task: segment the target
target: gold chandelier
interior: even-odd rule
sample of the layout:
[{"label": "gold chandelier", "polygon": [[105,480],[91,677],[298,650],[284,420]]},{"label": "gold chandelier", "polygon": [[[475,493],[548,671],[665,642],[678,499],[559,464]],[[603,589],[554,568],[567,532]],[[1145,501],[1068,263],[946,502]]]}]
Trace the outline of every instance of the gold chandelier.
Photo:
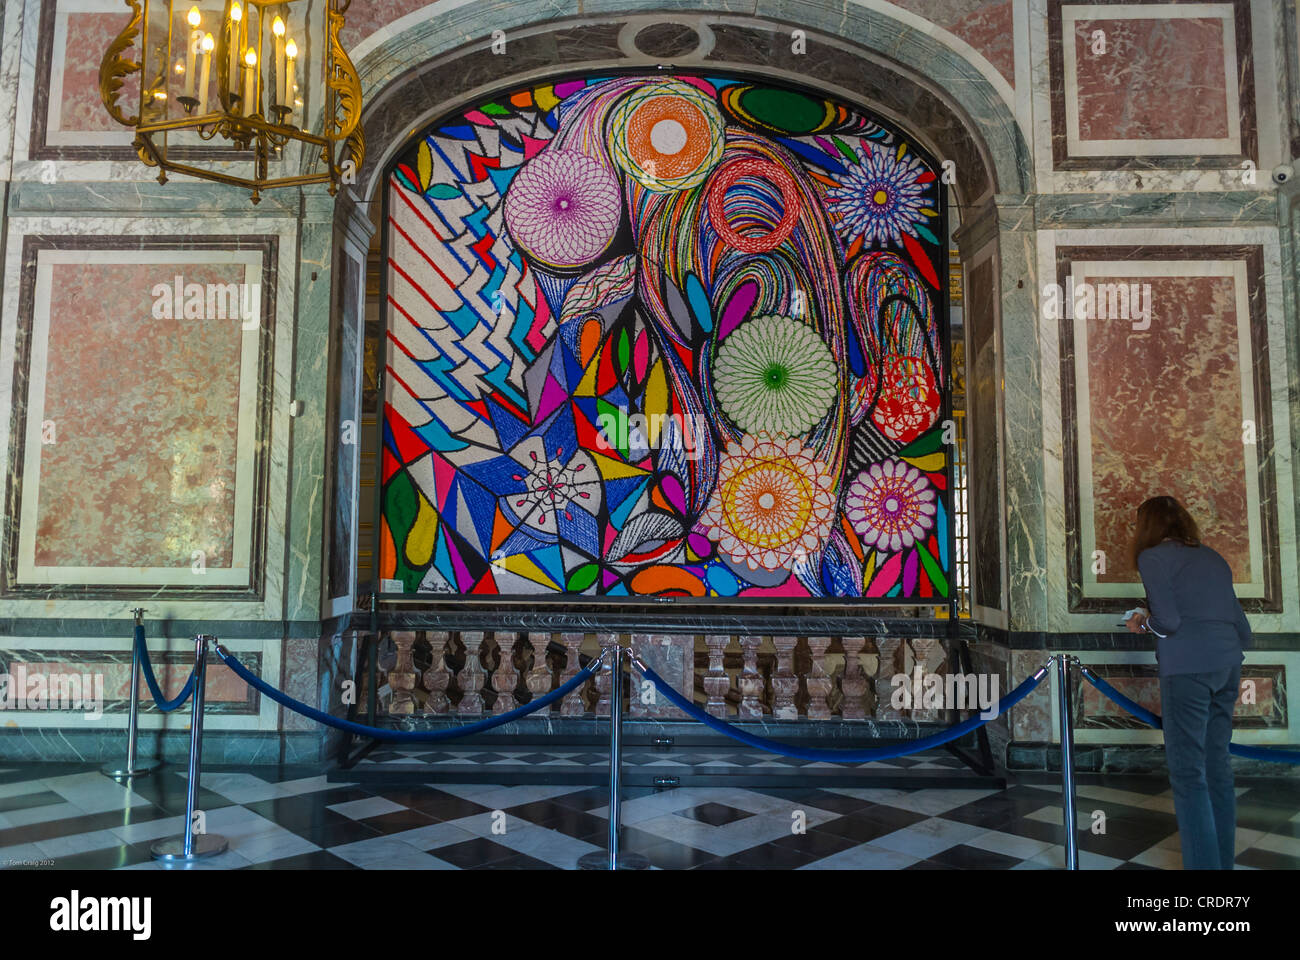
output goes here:
[{"label": "gold chandelier", "polygon": [[[159,168],[158,181],[165,184],[169,172],[246,187],[256,204],[263,189],[328,182],[331,196],[364,161],[360,82],[339,38],[351,0],[326,0],[323,21],[314,23],[308,0],[124,0],[132,19],[106,51],[100,65],[100,93],[110,116],[135,130],[134,148],[145,165]],[[306,37],[323,39],[324,123],[320,133],[307,131],[301,92],[311,84]],[[285,146],[301,142],[305,159],[315,152],[321,163],[320,173],[272,176],[272,164],[283,162]],[[140,73],[139,111],[128,117],[119,102],[128,77]],[[248,177],[193,164],[196,158],[253,164]],[[229,144],[232,154],[228,159],[204,145],[219,138]],[[128,59],[138,49],[140,61]]]}]

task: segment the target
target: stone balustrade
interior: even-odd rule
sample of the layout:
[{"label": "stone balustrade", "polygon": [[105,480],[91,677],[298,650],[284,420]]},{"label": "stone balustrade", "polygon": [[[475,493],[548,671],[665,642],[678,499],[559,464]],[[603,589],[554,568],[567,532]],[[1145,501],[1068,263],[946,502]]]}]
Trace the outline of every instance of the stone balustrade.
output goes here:
[{"label": "stone balustrade", "polygon": [[[475,716],[502,714],[547,693],[577,675],[579,655],[592,656],[617,643],[630,641],[680,691],[714,716],[735,721],[766,719],[801,720],[879,720],[944,721],[944,711],[919,705],[898,708],[891,701],[903,675],[910,686],[915,672],[944,675],[949,655],[942,639],[881,637],[679,635],[617,634],[395,631],[388,635],[397,654],[380,663],[380,711],[394,717]],[[611,683],[607,670],[548,708],[552,716],[609,716]],[[678,710],[629,683],[628,715],[632,717],[680,717]]]}]

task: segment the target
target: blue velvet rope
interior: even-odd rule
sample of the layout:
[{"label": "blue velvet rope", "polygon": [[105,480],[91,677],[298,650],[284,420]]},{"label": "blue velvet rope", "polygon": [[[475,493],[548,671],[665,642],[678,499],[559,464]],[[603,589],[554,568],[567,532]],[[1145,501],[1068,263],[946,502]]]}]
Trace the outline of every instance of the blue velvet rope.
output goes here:
[{"label": "blue velvet rope", "polygon": [[174,711],[183,705],[193,693],[195,677],[193,668],[190,675],[181,691],[176,698],[168,700],[164,695],[153,672],[145,639],[145,630],[143,624],[137,624],[134,633],[134,643],[139,655],[143,675],[150,693],[158,709],[165,713]]},{"label": "blue velvet rope", "polygon": [[597,672],[602,662],[598,659],[555,690],[507,713],[463,726],[435,731],[399,731],[368,726],[332,716],[292,698],[268,684],[245,668],[237,658],[229,655],[218,644],[216,653],[230,669],[250,686],[281,705],[325,725],[380,741],[421,742],[433,742],[461,737],[500,726],[539,710],[559,700],[583,684]]},{"label": "blue velvet rope", "polygon": [[[977,715],[935,734],[893,746],[854,751],[796,747],[757,736],[711,715],[694,705],[647,666],[634,659],[633,664],[671,702],[686,714],[725,735],[762,750],[798,759],[845,763],[861,763],[894,758],[930,749],[957,739],[996,717],[985,719]],[[997,717],[1004,713],[1036,688],[1046,674],[1045,666],[1000,700]]]},{"label": "blue velvet rope", "polygon": [[[1121,693],[1087,667],[1081,667],[1082,675],[1097,689],[1114,702],[1153,728],[1162,730],[1162,718],[1143,707]],[[1294,764],[1300,764],[1300,752],[1233,744],[1229,743],[1229,754],[1247,759]]]}]

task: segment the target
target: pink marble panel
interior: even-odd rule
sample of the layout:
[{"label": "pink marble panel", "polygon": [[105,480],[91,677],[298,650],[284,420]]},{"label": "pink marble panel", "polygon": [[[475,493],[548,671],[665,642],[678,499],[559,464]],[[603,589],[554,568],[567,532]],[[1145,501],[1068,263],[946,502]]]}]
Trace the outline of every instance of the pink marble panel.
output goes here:
[{"label": "pink marble panel", "polygon": [[[103,676],[103,696],[106,702],[129,700],[130,684],[130,662],[79,660],[72,661],[44,660],[27,662],[11,661],[8,669],[11,675],[20,675],[20,671],[27,676],[57,674]],[[205,688],[205,702],[210,705],[221,703],[245,704],[249,702],[250,692],[248,686],[223,664],[213,658],[207,665]],[[181,662],[169,663],[156,656],[151,661],[156,678],[165,697],[173,698],[181,692],[190,674],[193,663],[192,655]],[[141,703],[152,703],[152,698],[142,675],[139,684],[139,698]]]},{"label": "pink marble panel", "polygon": [[[116,37],[127,23],[128,13],[125,8],[121,13],[70,12],[68,17],[66,50],[54,50],[54,70],[62,63],[62,99],[59,108],[59,129],[67,131],[87,131],[102,132],[123,130],[108,113],[101,99],[99,89],[99,56]],[[129,116],[136,111],[139,93],[138,78],[133,76],[125,83],[119,102]]]},{"label": "pink marble panel", "polygon": [[[1249,666],[1243,666],[1242,680],[1255,682],[1255,702],[1247,704],[1238,699],[1234,712],[1234,719],[1269,718],[1280,712],[1281,705],[1274,676],[1270,674],[1258,675],[1252,673]],[[1130,677],[1111,676],[1102,671],[1103,678],[1125,696],[1158,715],[1162,712],[1158,676]],[[1079,688],[1082,694],[1081,721],[1101,719],[1132,719],[1131,714],[1102,694],[1090,684],[1085,682]]]},{"label": "pink marble panel", "polygon": [[1100,582],[1136,582],[1140,579],[1127,554],[1137,505],[1150,496],[1168,494],[1184,503],[1200,526],[1205,540],[1231,564],[1237,583],[1251,580],[1248,515],[1242,432],[1243,414],[1240,365],[1252,361],[1240,355],[1235,280],[1226,276],[1114,278],[1089,276],[1090,283],[1151,283],[1150,329],[1139,331],[1126,319],[1088,319],[1087,359],[1091,437],[1082,439],[1091,449],[1096,548],[1106,553],[1106,571],[1097,575]]},{"label": "pink marble panel", "polygon": [[354,3],[347,13],[345,26],[340,37],[345,48],[350,50],[363,40],[381,28],[409,14],[432,4],[435,0],[365,0],[365,2]]},{"label": "pink marble panel", "polygon": [[55,442],[41,447],[35,560],[38,566],[147,567],[190,567],[194,550],[204,550],[206,566],[220,569],[231,565],[235,522],[235,479],[242,330],[237,320],[154,319],[152,288],[183,274],[186,283],[243,283],[244,267],[238,264],[53,264],[47,370],[33,370],[33,391],[44,389],[44,420],[53,422]]},{"label": "pink marble panel", "polygon": [[[1080,140],[1221,139],[1229,136],[1227,90],[1224,66],[1225,20],[1209,18],[1110,19],[1076,20],[1073,41],[1076,51],[1079,127]],[[1107,49],[1104,54],[1092,53],[1093,33],[1103,30]]]},{"label": "pink marble panel", "polygon": [[893,0],[894,4],[942,27],[968,43],[985,57],[1013,87],[1015,83],[1013,8],[1011,0]]}]

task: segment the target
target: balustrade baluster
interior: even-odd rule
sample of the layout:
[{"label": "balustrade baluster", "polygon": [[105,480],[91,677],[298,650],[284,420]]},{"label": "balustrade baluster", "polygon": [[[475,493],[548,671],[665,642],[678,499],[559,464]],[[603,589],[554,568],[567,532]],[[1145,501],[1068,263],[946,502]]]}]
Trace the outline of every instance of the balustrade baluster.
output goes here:
[{"label": "balustrade baluster", "polygon": [[878,666],[874,678],[874,687],[876,695],[875,718],[880,719],[902,719],[908,717],[907,713],[892,706],[891,701],[894,689],[893,679],[895,675],[906,672],[905,664],[900,661],[900,653],[906,650],[901,638],[878,638],[876,643],[879,654]]},{"label": "balustrade baluster", "polygon": [[491,678],[491,688],[497,694],[491,712],[497,715],[511,711],[519,705],[514,693],[520,676],[513,663],[513,649],[516,638],[515,633],[498,633],[492,634],[499,653],[498,664]]},{"label": "balustrade baluster", "polygon": [[[567,683],[580,672],[579,656],[581,646],[585,638],[585,634],[577,633],[563,633],[560,638],[566,649],[566,663],[561,678],[561,685]],[[561,716],[583,716],[586,712],[586,707],[583,701],[583,692],[588,683],[576,688],[564,697],[560,707]]]},{"label": "balustrade baluster", "polygon": [[922,680],[922,701],[914,702],[911,714],[912,720],[932,722],[942,719],[944,707],[925,705],[924,696],[926,688],[925,679],[930,674],[941,675],[943,666],[947,657],[941,640],[930,638],[915,638],[910,641],[910,645],[913,672],[919,667]]},{"label": "balustrade baluster", "polygon": [[442,631],[431,631],[427,634],[431,650],[431,662],[422,679],[422,684],[429,693],[426,703],[426,713],[443,714],[449,712],[450,702],[446,692],[452,676],[446,666],[444,658],[449,637],[449,633]]},{"label": "balustrade baluster", "polygon": [[860,720],[866,717],[863,701],[863,697],[867,689],[868,681],[860,662],[859,656],[866,642],[866,637],[843,637],[841,641],[845,651],[845,664],[841,679],[841,690],[843,697],[841,708],[841,717],[846,720]]},{"label": "balustrade baluster", "polygon": [[742,718],[761,718],[764,713],[762,698],[764,690],[764,680],[758,668],[758,651],[762,637],[744,636],[739,639],[742,649],[743,663],[739,686],[742,698],[738,710],[738,716]]},{"label": "balustrade baluster", "polygon": [[773,719],[798,719],[798,711],[794,701],[798,688],[798,680],[793,670],[793,652],[799,638],[792,636],[773,636],[773,641],[777,654],[777,668],[771,679],[774,699],[773,708]]},{"label": "balustrade baluster", "polygon": [[485,636],[483,632],[461,632],[461,640],[465,647],[465,663],[457,677],[457,682],[464,694],[457,708],[459,713],[473,715],[482,714],[484,710],[482,691],[486,675],[481,660],[481,646]]},{"label": "balustrade baluster", "polygon": [[705,641],[709,656],[708,672],[703,679],[703,685],[708,697],[705,710],[712,715],[723,718],[727,716],[726,694],[730,688],[730,679],[723,668],[725,648],[731,639],[725,635],[706,635]]},{"label": "balustrade baluster", "polygon": [[415,686],[416,676],[412,652],[415,636],[415,632],[394,632],[390,634],[396,648],[396,662],[388,672],[387,677],[391,693],[389,715],[409,715],[414,713],[415,699],[412,692]]},{"label": "balustrade baluster", "polygon": [[[533,664],[526,677],[526,685],[531,695],[530,703],[551,692],[553,674],[547,658],[547,648],[551,635],[547,633],[530,632],[527,636],[533,655]],[[550,711],[544,709],[543,714]]]},{"label": "balustrade baluster", "polygon": [[831,713],[828,699],[832,686],[832,679],[826,674],[825,665],[826,652],[831,642],[831,637],[809,637],[807,641],[811,655],[811,666],[806,682],[806,687],[809,697],[807,715],[810,720],[825,720],[831,718]]}]

